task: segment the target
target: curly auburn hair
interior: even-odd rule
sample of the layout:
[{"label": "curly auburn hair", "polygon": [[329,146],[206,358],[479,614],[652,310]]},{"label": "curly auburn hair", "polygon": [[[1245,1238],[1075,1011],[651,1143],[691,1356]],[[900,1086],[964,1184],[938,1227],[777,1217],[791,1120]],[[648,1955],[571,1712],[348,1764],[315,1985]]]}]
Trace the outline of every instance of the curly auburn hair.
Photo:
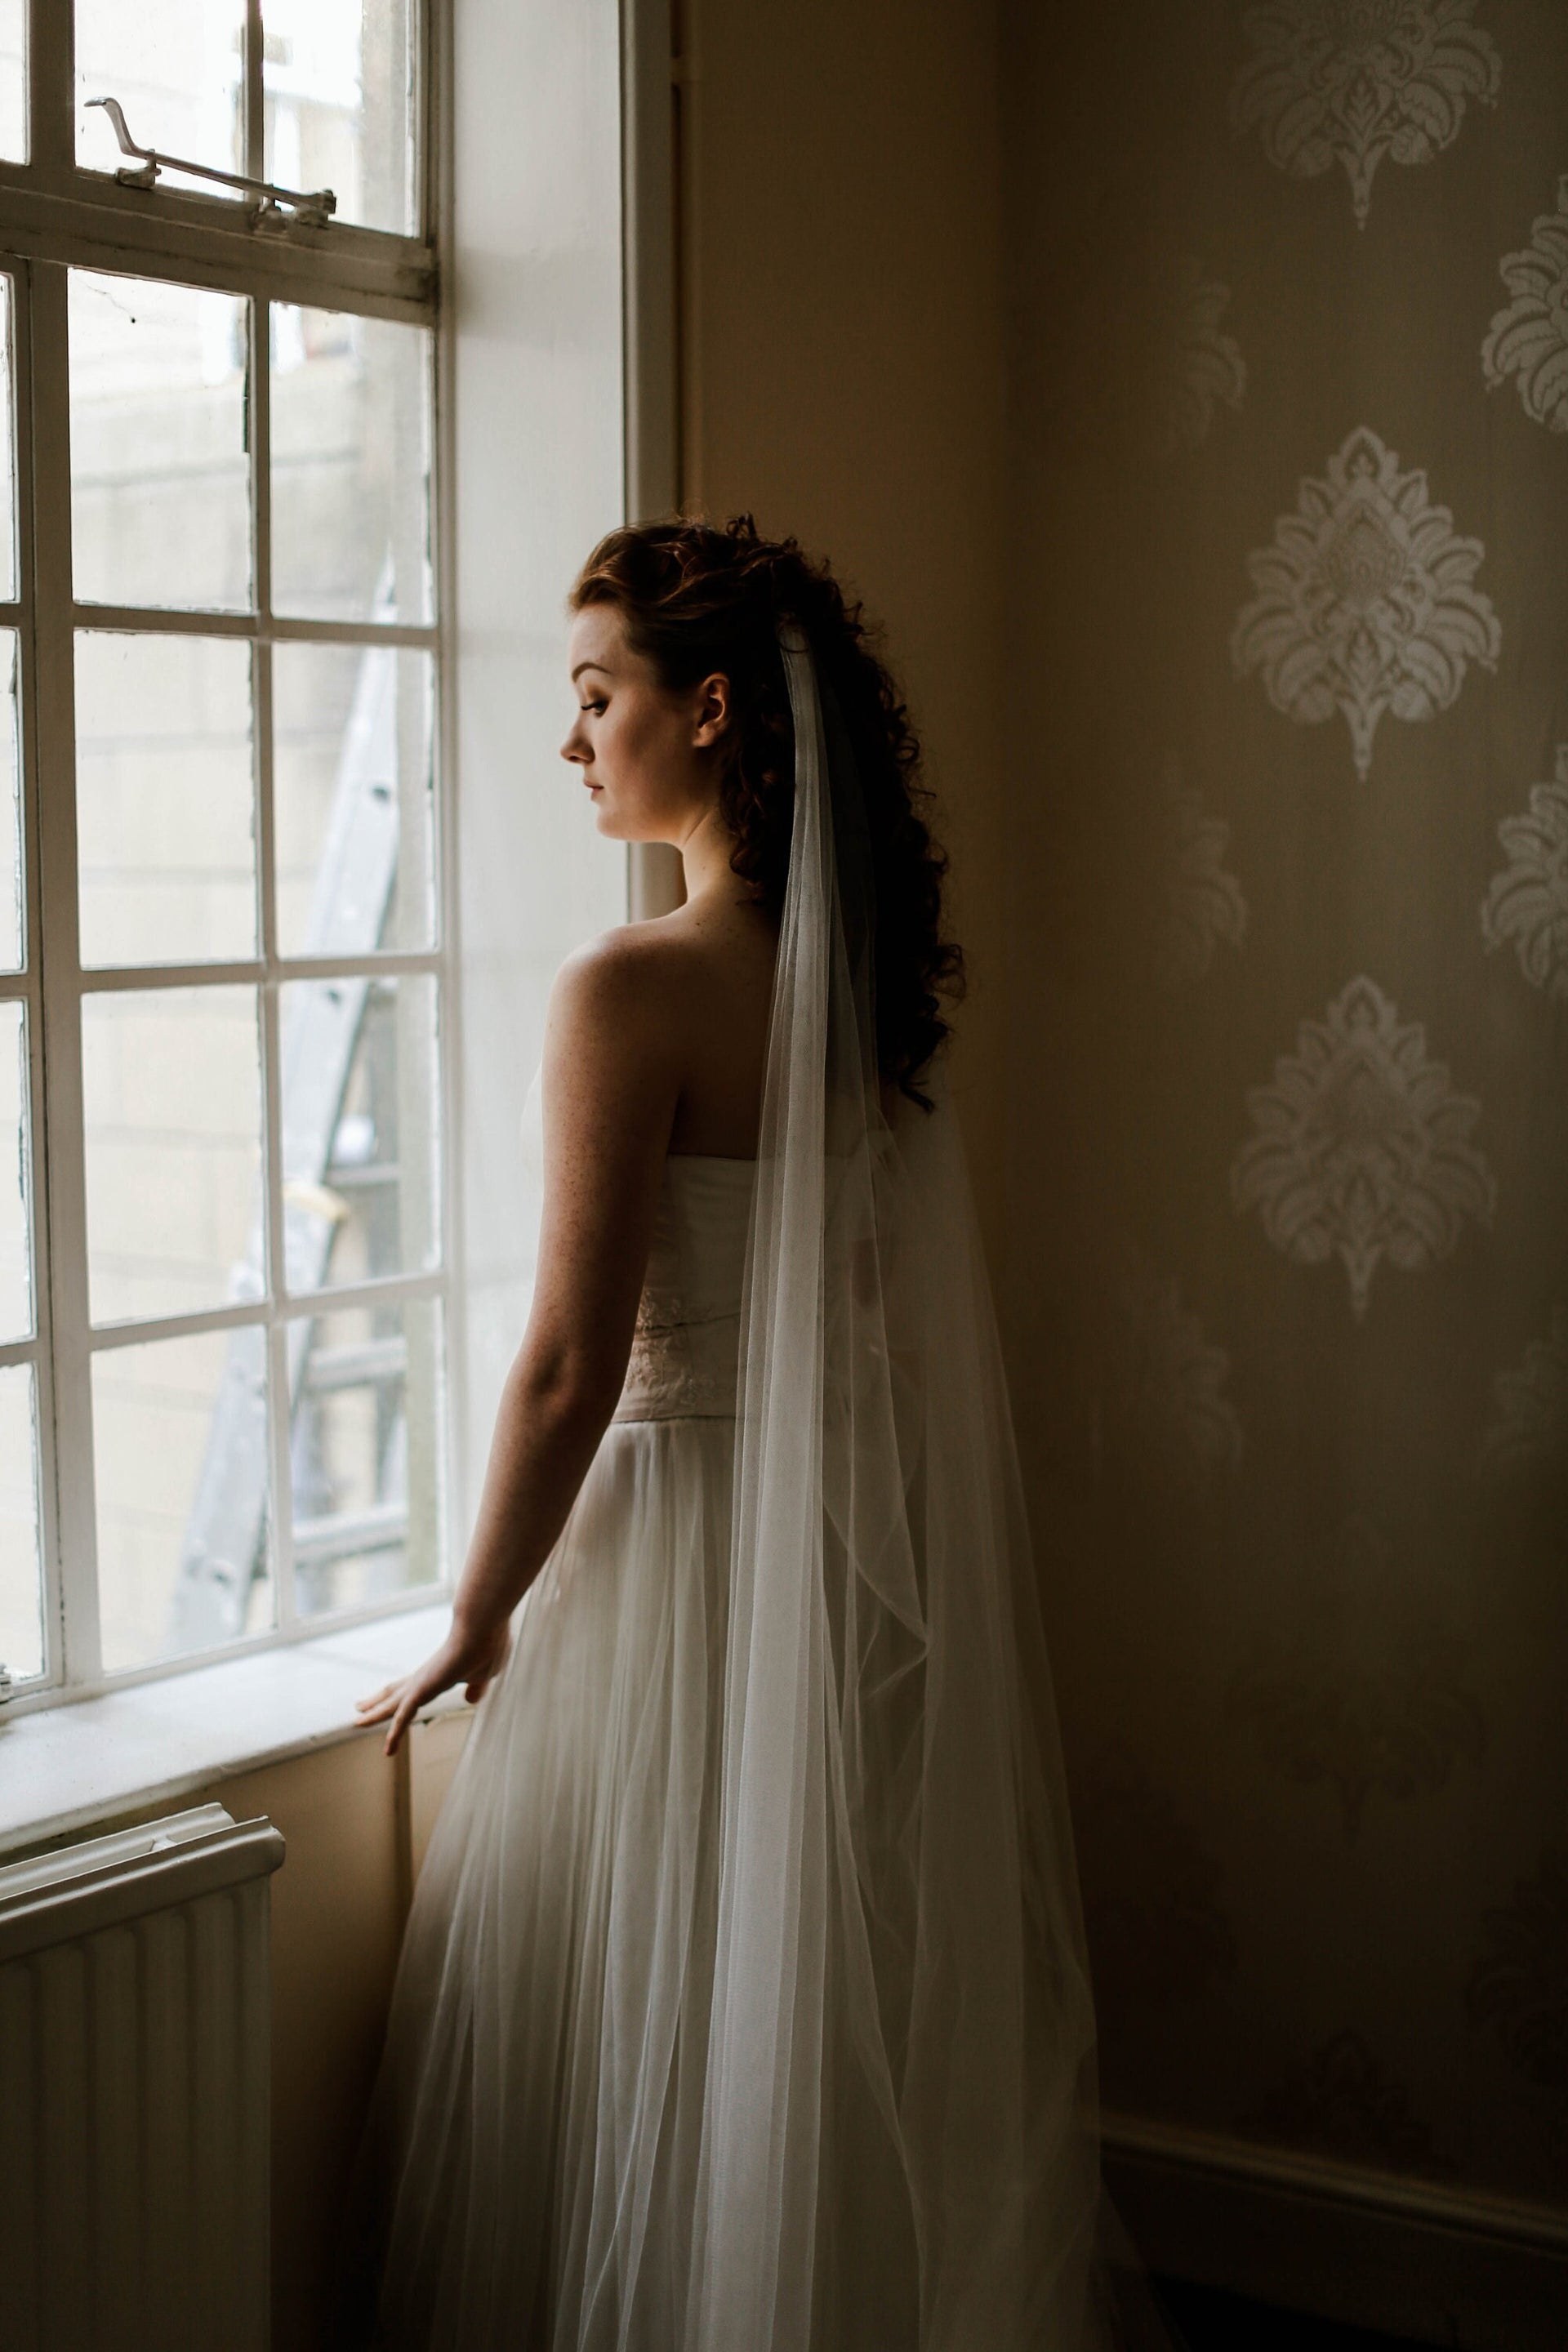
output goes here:
[{"label": "curly auburn hair", "polygon": [[735,841],[731,867],[776,919],[784,902],[794,818],[794,740],[787,686],[776,633],[782,619],[795,620],[806,634],[824,688],[836,694],[858,770],[866,814],[875,898],[873,962],[877,1054],[881,1075],[925,1109],[932,1108],[919,1081],[951,1031],[942,1007],[963,992],[963,953],[942,934],[942,887],[948,865],[921,813],[931,795],[920,781],[920,746],[889,673],[878,657],[860,603],[847,603],[826,563],[806,558],[795,540],[766,541],[745,513],[722,526],[682,518],[615,530],[592,551],[570,594],[570,610],[607,604],[621,614],[629,645],[649,663],[663,688],[678,691],[718,672],[730,679],[733,712],[729,749],[720,779],[720,811]]}]

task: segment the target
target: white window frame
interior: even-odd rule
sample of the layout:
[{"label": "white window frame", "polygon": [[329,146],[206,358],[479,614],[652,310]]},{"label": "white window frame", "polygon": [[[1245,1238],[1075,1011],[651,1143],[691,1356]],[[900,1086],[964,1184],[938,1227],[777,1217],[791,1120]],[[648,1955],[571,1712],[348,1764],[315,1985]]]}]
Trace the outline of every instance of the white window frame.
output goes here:
[{"label": "white window frame", "polygon": [[[190,1654],[106,1675],[100,1646],[91,1389],[91,1357],[112,1348],[258,1323],[268,1329],[271,1493],[289,1495],[286,1327],[300,1311],[440,1297],[447,1366],[461,1360],[461,1285],[456,1278],[453,1070],[458,1052],[455,817],[447,691],[450,587],[443,457],[447,445],[437,248],[444,163],[440,102],[450,30],[445,0],[422,0],[419,51],[417,235],[402,236],[345,225],[254,228],[232,197],[130,187],[76,163],[72,0],[29,0],[29,163],[0,164],[0,255],[14,272],[19,594],[0,620],[19,632],[25,916],[23,971],[0,976],[0,1002],[23,1001],[29,1048],[35,1336],[0,1348],[0,1366],[36,1366],[44,1580],[44,1674],[8,1696],[8,1715],[167,1675],[429,1603],[450,1590],[457,1499],[449,1408],[441,1429],[444,1578],[352,1610],[297,1618],[287,1511],[268,1511],[276,1603],[272,1630]],[[245,614],[137,609],[72,603],[66,300],[71,266],[216,289],[247,299],[251,331],[249,400],[255,598]],[[78,957],[73,651],[78,627],[233,636],[252,645],[260,953],[247,961],[80,970]],[[262,1009],[263,1156],[268,1288],[266,1301],[92,1328],[89,1308],[80,1013],[85,992],[227,982],[256,987]],[[433,330],[432,553],[436,618],[430,626],[281,619],[269,612],[268,299],[410,322]],[[436,944],[429,951],[379,950],[367,957],[281,958],[277,954],[272,849],[270,646],[293,641],[426,648],[436,671]],[[284,1282],[278,993],[285,980],[434,974],[441,1010],[437,1082],[440,1140],[437,1270],[291,1296]],[[246,172],[263,176],[262,0],[246,0]]]}]

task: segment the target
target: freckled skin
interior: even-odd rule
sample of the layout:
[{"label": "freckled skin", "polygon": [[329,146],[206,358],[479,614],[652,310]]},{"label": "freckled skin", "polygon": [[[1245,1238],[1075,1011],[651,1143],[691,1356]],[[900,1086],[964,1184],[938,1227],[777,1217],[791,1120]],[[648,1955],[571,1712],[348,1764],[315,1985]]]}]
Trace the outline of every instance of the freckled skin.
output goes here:
[{"label": "freckled skin", "polygon": [[420,1669],[360,1703],[361,1721],[387,1724],[386,1753],[395,1753],[420,1706],[458,1683],[477,1700],[506,1658],[510,1612],[550,1554],[612,1413],[623,1381],[651,1235],[663,1161],[669,1151],[745,1158],[756,1151],[777,927],[729,867],[732,841],[719,812],[719,779],[731,713],[729,679],[717,673],[681,691],[667,690],[627,643],[618,612],[597,604],[574,616],[565,663],[577,707],[561,752],[607,838],[671,844],[682,856],[687,902],[669,915],[608,932],[567,958],[553,985],[546,1022],[543,1070],[545,1183],[536,1292],[526,1332],[503,1389],[477,1521],[445,1643]]}]

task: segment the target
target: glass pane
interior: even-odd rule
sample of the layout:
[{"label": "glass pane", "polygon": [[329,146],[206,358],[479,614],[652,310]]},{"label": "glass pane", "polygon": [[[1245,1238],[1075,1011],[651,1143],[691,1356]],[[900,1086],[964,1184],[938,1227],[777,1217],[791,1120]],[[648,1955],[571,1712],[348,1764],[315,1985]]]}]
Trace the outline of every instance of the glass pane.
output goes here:
[{"label": "glass pane", "polygon": [[395,648],[282,644],[273,649],[274,808],[279,948],[284,955],[361,952],[377,947],[421,949],[433,943],[435,887],[432,790],[433,663],[426,653]]},{"label": "glass pane", "polygon": [[430,1269],[437,1263],[438,1226],[436,999],[432,978],[400,977],[290,982],[281,990],[284,1195],[289,1287],[302,1294],[321,1286]]},{"label": "glass pane", "polygon": [[260,1295],[258,1219],[261,1117],[257,996],[253,989],[231,986],[89,994],[82,1004],[83,1080],[90,1308],[95,1322],[192,1312]]},{"label": "glass pane", "polygon": [[27,161],[26,73],[27,0],[0,0],[0,157],[7,161]]},{"label": "glass pane", "polygon": [[265,1333],[252,1326],[242,1330],[159,1341],[99,1352],[91,1361],[101,1640],[105,1667],[121,1670],[214,1646],[267,1629],[274,1620],[268,1508]]},{"label": "glass pane", "polygon": [[440,1580],[444,1573],[441,1450],[443,1375],[439,1301],[338,1310],[290,1327],[289,1354],[295,1404],[290,1440],[296,1602],[301,1616],[352,1606]]},{"label": "glass pane", "polygon": [[430,337],[428,329],[324,310],[274,304],[271,310],[272,604],[285,614],[426,623],[431,614],[429,547]]},{"label": "glass pane", "polygon": [[18,710],[18,638],[16,631],[0,630],[0,970],[17,971],[25,962],[25,880]]},{"label": "glass pane", "polygon": [[25,1008],[17,1002],[0,1003],[0,1344],[28,1338],[33,1332],[33,1290],[31,1275],[29,1097]]},{"label": "glass pane", "polygon": [[16,1682],[40,1675],[44,1668],[42,1560],[37,1461],[35,1373],[31,1364],[0,1369],[0,1660]]},{"label": "glass pane", "polygon": [[335,218],[403,234],[415,232],[416,87],[410,0],[266,0],[265,66],[267,176],[296,190],[331,189],[337,198]]},{"label": "glass pane", "polygon": [[75,648],[80,954],[84,966],[243,959],[257,952],[257,929],[249,646],[238,640],[81,632]]},{"label": "glass pane", "polygon": [[242,297],[173,284],[73,269],[69,281],[68,320],[74,582],[79,602],[235,611],[248,605],[251,572],[249,494],[246,437],[247,304]]},{"label": "glass pane", "polygon": [[[112,173],[128,164],[104,110],[86,101],[110,94],[119,100],[135,142],[221,169],[243,173],[243,0],[158,0],[158,5],[130,5],[127,0],[76,0],[77,159],[81,167]],[[221,195],[214,184],[169,173],[158,184]]]},{"label": "glass pane", "polygon": [[8,275],[0,274],[0,600],[14,600],[17,593],[16,580],[14,301],[13,281]]}]

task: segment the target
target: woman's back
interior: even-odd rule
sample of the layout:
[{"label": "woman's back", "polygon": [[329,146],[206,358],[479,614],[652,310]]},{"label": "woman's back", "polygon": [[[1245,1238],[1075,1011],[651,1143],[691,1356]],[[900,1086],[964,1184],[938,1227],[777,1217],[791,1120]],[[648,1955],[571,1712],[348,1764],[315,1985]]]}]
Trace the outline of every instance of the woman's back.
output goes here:
[{"label": "woman's back", "polygon": [[668,916],[628,928],[619,937],[641,955],[680,1077],[668,1149],[673,1153],[750,1160],[756,1153],[778,927],[762,909],[744,900],[737,885],[731,902],[682,907]]}]

